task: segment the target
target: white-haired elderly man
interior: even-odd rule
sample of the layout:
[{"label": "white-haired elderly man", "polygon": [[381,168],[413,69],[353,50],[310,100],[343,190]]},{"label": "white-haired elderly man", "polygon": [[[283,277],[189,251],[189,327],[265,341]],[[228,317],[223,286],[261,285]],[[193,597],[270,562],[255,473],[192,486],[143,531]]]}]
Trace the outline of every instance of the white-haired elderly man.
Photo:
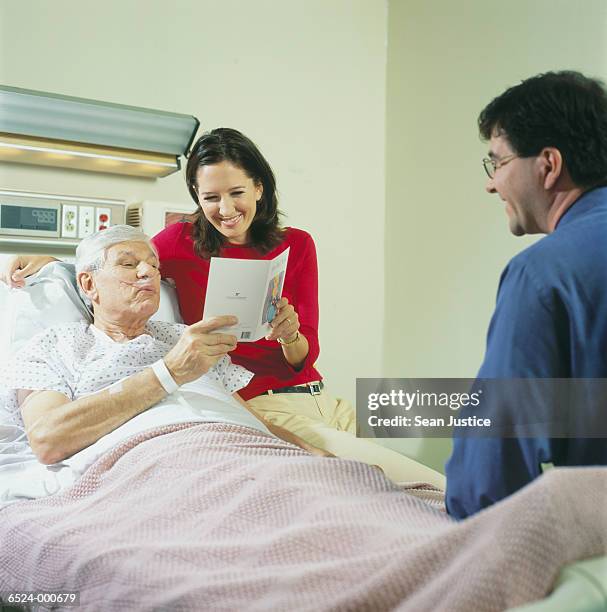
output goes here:
[{"label": "white-haired elderly man", "polygon": [[196,420],[229,422],[268,431],[315,454],[328,455],[325,451],[312,447],[287,431],[261,421],[249,411],[235,392],[246,385],[252,376],[249,371],[231,363],[228,353],[236,347],[236,336],[215,331],[237,323],[234,317],[226,316],[188,326],[149,320],[159,307],[160,281],[158,256],[148,237],[133,227],[115,226],[86,238],[79,245],[76,254],[77,281],[81,294],[92,307],[94,323],[78,322],[49,328],[37,336],[18,352],[3,377],[8,387],[13,389],[12,402],[18,404],[32,450],[43,464],[60,462],[92,444],[136,416],[160,403],[179,389],[179,402],[174,411],[185,410],[180,420],[188,420],[188,415],[196,414]]}]

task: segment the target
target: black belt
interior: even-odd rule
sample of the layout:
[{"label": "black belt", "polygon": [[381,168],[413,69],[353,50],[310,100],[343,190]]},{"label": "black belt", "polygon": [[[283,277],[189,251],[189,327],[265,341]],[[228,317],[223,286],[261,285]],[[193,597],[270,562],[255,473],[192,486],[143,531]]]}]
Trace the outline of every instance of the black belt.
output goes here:
[{"label": "black belt", "polygon": [[313,395],[319,395],[324,386],[323,381],[316,383],[307,383],[303,385],[286,387],[275,389],[260,394],[262,395],[270,395],[280,393],[307,393]]}]

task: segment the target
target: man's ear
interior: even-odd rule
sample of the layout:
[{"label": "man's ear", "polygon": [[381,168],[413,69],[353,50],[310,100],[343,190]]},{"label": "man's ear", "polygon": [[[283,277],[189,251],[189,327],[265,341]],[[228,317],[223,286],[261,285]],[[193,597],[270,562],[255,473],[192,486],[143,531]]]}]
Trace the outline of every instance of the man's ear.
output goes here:
[{"label": "man's ear", "polygon": [[564,164],[561,152],[555,147],[545,147],[540,153],[538,157],[542,166],[544,188],[547,190],[553,189],[562,175],[564,170]]},{"label": "man's ear", "polygon": [[93,274],[91,271],[80,272],[77,278],[78,283],[84,293],[91,301],[91,302],[95,302],[98,295],[96,285]]}]

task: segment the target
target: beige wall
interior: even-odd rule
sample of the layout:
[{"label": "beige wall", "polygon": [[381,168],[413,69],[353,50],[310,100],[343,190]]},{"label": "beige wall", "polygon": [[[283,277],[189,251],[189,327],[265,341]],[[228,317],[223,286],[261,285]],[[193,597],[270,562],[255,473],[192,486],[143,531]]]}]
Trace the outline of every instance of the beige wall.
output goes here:
[{"label": "beige wall", "polygon": [[[15,86],[197,115],[205,129],[220,126],[238,127],[256,141],[276,171],[286,223],[309,230],[316,240],[320,267],[321,339],[322,351],[319,364],[333,391],[353,399],[355,375],[380,375],[384,285],[383,277],[385,101],[386,3],[363,0],[257,0],[194,0],[158,1],[27,0],[0,3],[0,83]],[[0,166],[0,187],[76,195],[189,202],[182,175],[154,181],[4,164]],[[369,246],[365,255],[359,245]]]},{"label": "beige wall", "polygon": [[[488,148],[477,138],[476,119],[483,106],[509,86],[539,72],[554,69],[577,69],[607,79],[607,4],[602,0],[510,0],[506,2],[473,0],[392,0],[389,4],[389,28],[387,94],[387,166],[385,265],[386,290],[384,375],[398,377],[474,377],[483,357],[486,330],[493,308],[500,272],[511,256],[532,242],[530,238],[518,239],[509,235],[503,206],[498,197],[484,193],[485,177],[480,161]],[[426,442],[427,451],[436,451],[440,443]],[[402,443],[400,448],[412,448],[412,443]]]}]

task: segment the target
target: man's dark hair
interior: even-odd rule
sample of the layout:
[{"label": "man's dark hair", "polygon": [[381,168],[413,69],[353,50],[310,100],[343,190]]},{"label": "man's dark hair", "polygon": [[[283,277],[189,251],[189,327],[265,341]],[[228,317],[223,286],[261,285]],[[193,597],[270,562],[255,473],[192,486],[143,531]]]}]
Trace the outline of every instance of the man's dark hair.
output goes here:
[{"label": "man's dark hair", "polygon": [[202,211],[197,192],[197,172],[203,166],[216,164],[226,161],[238,167],[257,184],[263,187],[262,197],[258,202],[255,216],[250,228],[250,237],[251,245],[263,253],[269,252],[283,240],[283,232],[279,226],[279,218],[281,214],[278,208],[275,177],[269,164],[254,143],[239,131],[229,128],[217,128],[202,135],[194,145],[188,159],[186,170],[186,182],[191,196],[198,206],[192,232],[196,253],[205,259],[218,255],[221,248],[228,240],[208,221]]},{"label": "man's dark hair", "polygon": [[593,187],[607,182],[607,93],[602,82],[572,71],[544,73],[525,80],[507,90],[488,104],[479,115],[478,122],[480,134],[487,141],[494,135],[502,135],[506,137],[515,153],[522,157],[530,157],[538,155],[544,147],[555,147],[560,151],[569,174],[576,185],[585,188]]}]

